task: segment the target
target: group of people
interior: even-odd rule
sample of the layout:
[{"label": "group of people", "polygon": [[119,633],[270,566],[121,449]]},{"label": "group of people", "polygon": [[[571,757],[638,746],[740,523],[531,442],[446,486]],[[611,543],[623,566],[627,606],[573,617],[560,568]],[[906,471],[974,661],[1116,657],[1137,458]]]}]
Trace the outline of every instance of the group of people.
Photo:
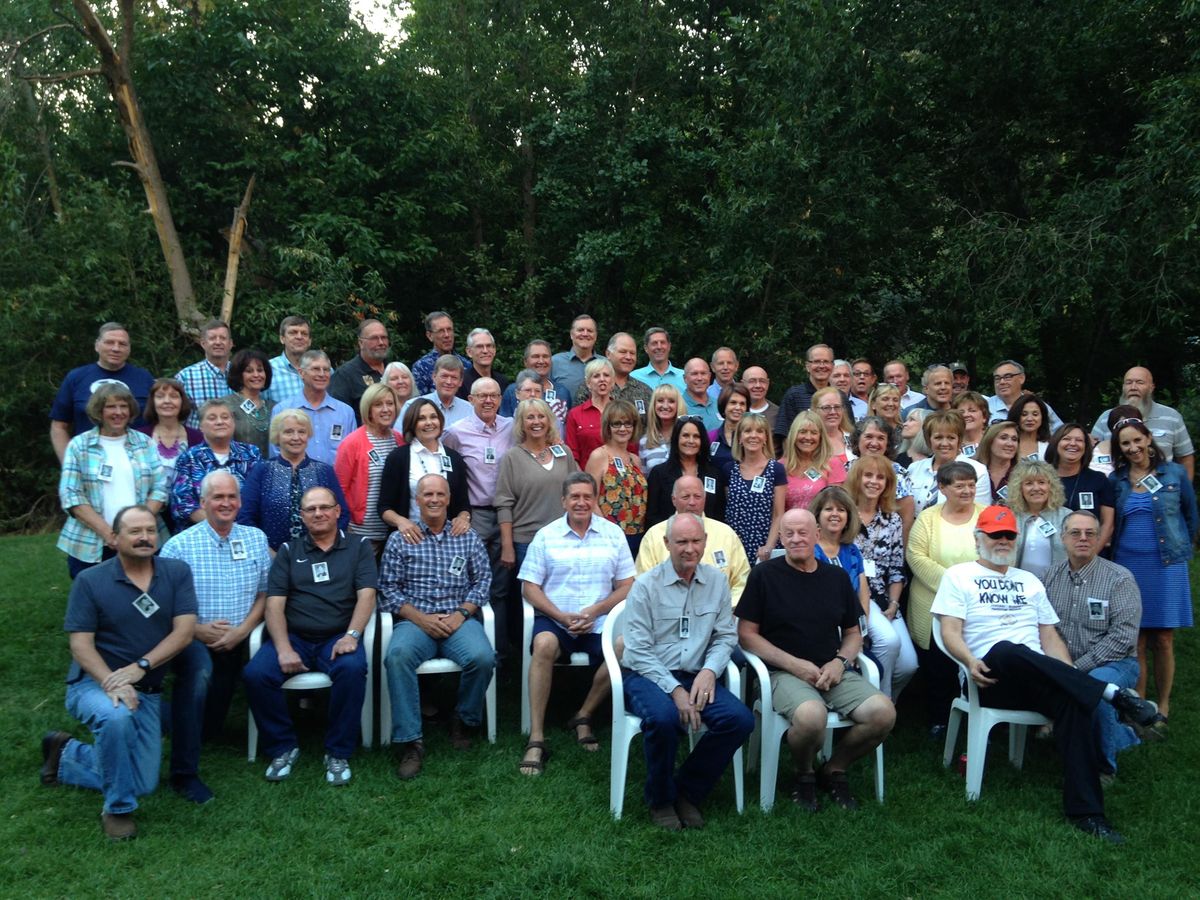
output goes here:
[{"label": "group of people", "polygon": [[[582,750],[599,749],[592,721],[611,689],[599,642],[606,615],[625,603],[620,650],[627,707],[643,719],[650,818],[667,829],[703,826],[702,801],[754,725],[749,711],[718,682],[730,660],[752,652],[768,666],[774,708],[790,722],[794,801],[815,812],[820,792],[853,809],[846,770],[892,731],[897,696],[920,671],[931,736],[942,735],[961,671],[980,684],[985,703],[1043,710],[1067,762],[1065,812],[1080,829],[1114,840],[1097,784],[1115,776],[1117,751],[1166,734],[1174,672],[1173,629],[1192,625],[1187,569],[1197,528],[1190,437],[1179,413],[1154,401],[1152,374],[1138,366],[1126,373],[1120,403],[1088,427],[1060,420],[1010,359],[993,368],[994,396],[975,393],[961,363],[928,366],[914,392],[905,362],[889,360],[879,383],[869,359],[839,360],[825,343],[805,351],[807,379],[771,402],[769,374],[725,347],[675,367],[667,330],[653,326],[641,338],[649,364],[638,369],[638,340],[618,331],[597,355],[598,324],[587,314],[573,320],[567,351],[532,340],[514,380],[495,371],[496,341],[487,329],[472,329],[459,356],[452,317],[437,311],[424,319],[431,350],[409,367],[390,361],[387,327],[370,318],[358,326],[359,353],[334,371],[300,315],[280,323],[280,356],[234,349],[228,325],[213,321],[201,329],[204,359],[165,379],[131,365],[129,332],[116,322],[101,326],[95,362],[67,374],[51,412],[51,440],[62,461],[60,496],[67,518],[59,542],[74,580],[67,616],[73,659],[67,707],[95,733],[91,744],[57,731],[44,737],[42,779],[103,789],[105,833],[116,840],[136,833],[130,814],[158,778],[158,696],[167,670],[174,672],[170,785],[199,804],[213,797],[198,771],[202,739],[220,730],[240,677],[269,759],[267,780],[289,778],[300,754],[282,686],[293,674],[317,669],[333,681],[323,766],[330,785],[347,784],[368,673],[361,637],[376,614],[393,618],[383,657],[399,778],[419,776],[426,752],[417,668],[437,656],[463,669],[449,733],[453,747],[469,748],[495,667],[527,652],[530,735],[517,769],[532,778],[550,762],[546,717],[556,661],[584,652],[597,670],[567,727]],[[815,767],[828,709],[854,723],[821,768]],[[679,771],[673,761],[682,729],[705,730]],[[881,674],[877,688],[859,673],[858,656],[871,656]],[[521,647],[522,602],[534,611],[533,641]],[[266,640],[247,662],[249,633],[262,622]],[[485,605],[496,615],[494,643],[480,621]],[[1152,671],[1157,704],[1143,700]]]}]

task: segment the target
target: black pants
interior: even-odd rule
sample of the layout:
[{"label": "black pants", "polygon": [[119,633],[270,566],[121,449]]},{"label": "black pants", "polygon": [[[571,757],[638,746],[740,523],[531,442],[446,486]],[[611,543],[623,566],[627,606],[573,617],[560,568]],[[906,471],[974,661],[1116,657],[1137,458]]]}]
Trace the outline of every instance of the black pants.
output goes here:
[{"label": "black pants", "polygon": [[958,676],[959,670],[956,662],[940,650],[931,637],[929,650],[915,647],[918,656],[919,666],[924,682],[928,727],[945,726],[948,721],[951,704],[961,691]]},{"label": "black pants", "polygon": [[993,708],[1034,710],[1054,721],[1054,735],[1063,763],[1063,800],[1065,813],[1069,816],[1102,815],[1105,810],[1099,776],[1101,757],[1095,735],[1092,716],[1103,697],[1105,684],[1058,660],[1036,652],[1023,645],[1001,640],[982,658],[999,684],[979,689],[980,703]]}]

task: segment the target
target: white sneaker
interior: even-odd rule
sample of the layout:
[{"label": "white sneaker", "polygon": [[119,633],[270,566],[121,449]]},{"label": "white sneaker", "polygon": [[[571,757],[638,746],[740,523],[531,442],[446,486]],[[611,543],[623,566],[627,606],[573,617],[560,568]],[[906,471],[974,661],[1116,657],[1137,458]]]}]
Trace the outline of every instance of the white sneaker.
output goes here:
[{"label": "white sneaker", "polygon": [[266,780],[275,782],[284,780],[291,774],[292,768],[300,754],[299,748],[293,748],[284,754],[273,759],[267,769],[265,775]]},{"label": "white sneaker", "polygon": [[326,769],[326,778],[327,782],[335,786],[339,786],[348,784],[351,778],[351,771],[348,764],[348,760],[325,755],[324,762]]}]

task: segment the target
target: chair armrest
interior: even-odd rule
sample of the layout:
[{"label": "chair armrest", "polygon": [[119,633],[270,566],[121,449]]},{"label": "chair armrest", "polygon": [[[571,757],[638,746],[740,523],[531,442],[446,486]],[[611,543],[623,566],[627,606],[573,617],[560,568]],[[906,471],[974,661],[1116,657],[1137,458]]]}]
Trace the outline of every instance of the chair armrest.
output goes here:
[{"label": "chair armrest", "polygon": [[522,647],[529,648],[532,643],[532,634],[535,612],[533,606],[526,600],[522,596],[523,629],[522,627],[523,639]]},{"label": "chair armrest", "polygon": [[607,614],[601,633],[602,653],[610,675],[612,702],[614,721],[620,721],[625,713],[623,689],[623,675],[615,647],[615,640],[619,633],[625,607],[624,599]]},{"label": "chair armrest", "polygon": [[249,640],[249,657],[252,658],[257,652],[261,645],[265,626],[265,622],[259,622],[252,631]]},{"label": "chair armrest", "polygon": [[495,613],[489,602],[481,607],[485,634],[494,652],[496,644],[495,627]]},{"label": "chair armrest", "polygon": [[864,653],[859,653],[857,660],[863,675],[873,687],[880,689],[880,673],[878,667],[874,661]]}]

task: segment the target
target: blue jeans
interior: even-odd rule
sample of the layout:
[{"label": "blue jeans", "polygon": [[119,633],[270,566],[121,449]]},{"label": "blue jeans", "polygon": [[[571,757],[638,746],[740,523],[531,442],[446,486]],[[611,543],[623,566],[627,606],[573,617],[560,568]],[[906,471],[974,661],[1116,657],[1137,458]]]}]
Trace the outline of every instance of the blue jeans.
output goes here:
[{"label": "blue jeans", "polygon": [[[1098,746],[1108,772],[1115,773],[1117,769],[1116,757],[1119,752],[1141,743],[1133,728],[1119,721],[1116,710],[1111,703],[1101,703],[1097,708],[1094,718]],[[1136,684],[1140,670],[1137,657],[1129,657],[1099,666],[1089,671],[1088,675],[1102,682],[1115,684],[1123,688],[1132,687]]]},{"label": "blue jeans", "polygon": [[[361,739],[360,722],[366,689],[367,661],[361,642],[353,653],[339,655],[331,660],[332,647],[345,635],[340,633],[319,642],[307,641],[290,632],[288,636],[291,646],[309,670],[323,672],[332,680],[325,748],[330,757],[349,759]],[[267,640],[244,669],[243,677],[250,706],[258,727],[264,752],[270,757],[278,757],[299,745],[282,686],[291,676],[281,671],[274,642]]]},{"label": "blue jeans", "polygon": [[[707,797],[736,752],[753,730],[754,718],[749,709],[718,682],[713,696],[700,715],[707,729],[675,776],[674,770],[679,740],[682,734],[677,707],[671,697],[652,681],[628,670],[624,671],[624,695],[629,711],[642,719],[643,745],[647,769],[645,800],[651,808],[673,806],[679,793],[698,806]],[[696,674],[676,670],[673,674],[689,692]]]},{"label": "blue jeans", "polygon": [[447,658],[462,667],[456,712],[460,720],[469,727],[481,724],[485,694],[495,667],[495,655],[480,622],[473,618],[465,621],[450,637],[439,641],[432,638],[414,623],[406,620],[397,621],[384,659],[390,695],[393,743],[405,743],[422,739],[422,727],[417,668],[427,661],[436,658]]},{"label": "blue jeans", "polygon": [[88,744],[72,739],[64,746],[57,776],[61,783],[101,791],[104,797],[104,813],[125,814],[138,808],[137,797],[151,793],[156,787],[159,775],[161,748],[160,694],[138,694],[139,708],[131,710],[123,704],[114,707],[112,701],[96,681],[87,675],[67,687],[66,709],[93,732],[94,743]]},{"label": "blue jeans", "polygon": [[197,774],[202,740],[220,735],[242,667],[244,650],[242,645],[226,652],[213,653],[200,640],[195,640],[171,662],[174,681],[170,706],[171,740],[170,772],[172,776]]}]

